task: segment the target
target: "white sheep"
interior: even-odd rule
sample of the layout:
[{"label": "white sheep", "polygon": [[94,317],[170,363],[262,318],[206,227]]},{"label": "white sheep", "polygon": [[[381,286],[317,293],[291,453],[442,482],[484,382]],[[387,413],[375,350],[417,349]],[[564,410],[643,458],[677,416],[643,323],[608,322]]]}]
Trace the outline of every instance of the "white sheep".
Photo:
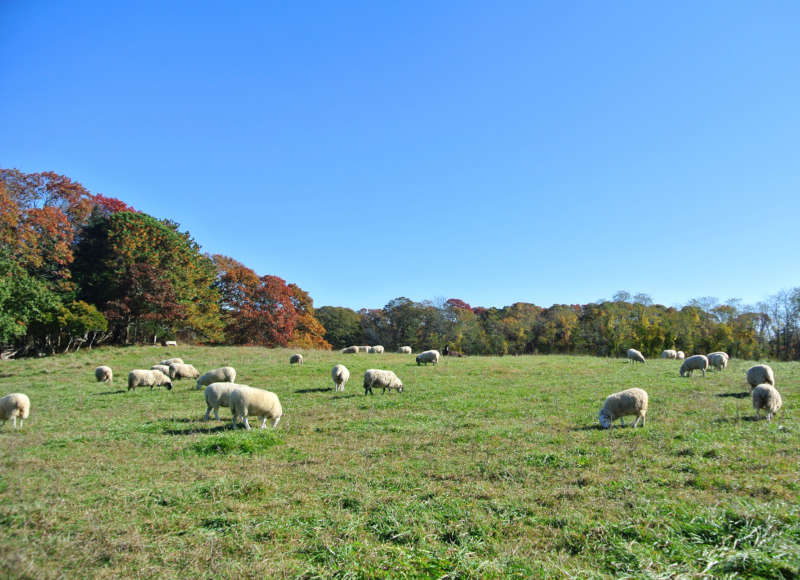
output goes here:
[{"label": "white sheep", "polygon": [[168,340],[164,342],[163,346],[167,347],[172,346],[177,346],[177,342],[174,340]]},{"label": "white sheep", "polygon": [[607,397],[598,415],[598,420],[602,428],[607,429],[613,426],[613,422],[618,418],[620,418],[624,427],[624,416],[633,415],[638,416],[632,426],[635,428],[641,419],[641,426],[645,427],[646,414],[648,407],[648,396],[647,392],[639,388],[632,388],[619,392],[615,393]]},{"label": "white sheep", "polygon": [[679,349],[676,354],[676,358],[679,360],[683,360],[686,358],[685,355],[684,351],[680,351]]},{"label": "white sheep", "polygon": [[30,408],[30,400],[28,396],[22,393],[13,393],[0,398],[0,419],[2,419],[4,427],[8,420],[11,419],[13,428],[17,429],[17,417],[19,417],[19,429],[22,429],[23,424],[23,420],[29,418]]},{"label": "white sheep", "polygon": [[759,384],[767,383],[775,386],[775,379],[773,369],[765,364],[758,364],[760,365],[755,365],[749,368],[746,374],[747,381],[750,386],[751,391]]},{"label": "white sheep", "polygon": [[303,358],[302,354],[297,353],[292,355],[291,355],[289,360],[290,364],[298,364],[302,365],[303,363]]},{"label": "white sheep", "polygon": [[231,383],[235,382],[236,374],[236,370],[232,367],[226,366],[210,370],[197,379],[196,389],[200,389],[204,386],[216,383]]},{"label": "white sheep", "polygon": [[371,353],[376,354],[380,354],[384,353],[384,347],[381,345],[377,345],[375,346],[370,346],[368,352]]},{"label": "white sheep", "polygon": [[332,369],[331,373],[332,379],[334,383],[334,391],[344,391],[346,384],[350,377],[350,373],[346,366],[341,364],[336,364]]},{"label": "white sheep", "polygon": [[230,407],[230,396],[233,390],[247,385],[239,385],[232,382],[216,382],[207,386],[204,392],[204,397],[207,404],[207,410],[203,420],[208,421],[210,417],[210,413],[213,408],[215,420],[220,420],[218,412],[219,407]]},{"label": "white sheep", "polygon": [[709,364],[708,358],[704,355],[698,354],[689,357],[685,359],[680,368],[679,371],[681,377],[691,376],[694,370],[701,370],[704,376]]},{"label": "white sheep", "polygon": [[767,412],[766,417],[767,421],[771,421],[772,417],[782,407],[782,401],[781,396],[775,387],[768,383],[756,385],[752,392],[752,397],[753,407],[756,411],[756,418],[760,419],[760,410],[763,409]]},{"label": "white sheep", "polygon": [[168,366],[173,363],[182,364],[184,363],[183,359],[175,357],[176,358],[172,358],[160,361],[158,364],[161,365]]},{"label": "white sheep", "polygon": [[230,393],[230,403],[234,429],[237,425],[237,420],[241,420],[247,430],[251,430],[248,420],[249,414],[262,417],[261,428],[265,429],[267,417],[273,419],[272,428],[276,427],[283,413],[279,399],[275,393],[261,389],[245,386],[239,386]]},{"label": "white sheep", "polygon": [[128,377],[128,391],[133,390],[138,386],[150,386],[151,390],[155,386],[160,386],[164,385],[168,390],[172,390],[172,383],[170,377],[158,370],[150,370],[137,369],[130,371]]},{"label": "white sheep", "polygon": [[349,354],[358,353],[359,351],[359,347],[357,346],[350,346],[342,349],[341,352],[344,354]]},{"label": "white sheep", "polygon": [[399,353],[406,354],[411,354],[412,350],[411,346],[403,346],[399,347],[397,352]]},{"label": "white sheep", "polygon": [[359,352],[368,353],[370,347],[368,346],[358,346]]},{"label": "white sheep", "polygon": [[729,354],[722,352],[715,352],[707,354],[707,357],[709,361],[709,367],[716,369],[720,371],[726,369],[729,359]]},{"label": "white sheep", "polygon": [[199,371],[191,364],[171,363],[169,366],[169,374],[170,378],[178,380],[184,378],[195,379],[199,377],[200,375]]},{"label": "white sheep", "polygon": [[677,357],[677,351],[673,349],[665,349],[667,350],[663,350],[661,354],[661,358],[668,359],[676,359]]},{"label": "white sheep", "polygon": [[150,367],[150,370],[158,370],[165,374],[165,375],[169,376],[170,374],[169,365],[155,364]]},{"label": "white sheep", "polygon": [[113,379],[113,373],[111,368],[107,366],[99,366],[94,370],[95,377],[97,382],[112,383]]},{"label": "white sheep", "polygon": [[640,351],[635,349],[631,348],[626,351],[627,357],[631,363],[638,362],[644,363],[646,362],[645,358]]},{"label": "white sheep", "polygon": [[383,394],[388,389],[396,389],[399,393],[403,391],[403,384],[394,372],[389,370],[375,369],[368,369],[364,375],[364,379],[363,386],[365,390],[365,395],[370,394],[374,394],[372,388],[383,388]]},{"label": "white sheep", "polygon": [[425,362],[426,366],[429,362],[437,365],[441,357],[440,353],[436,350],[428,350],[419,354],[416,358],[416,362],[418,366]]}]

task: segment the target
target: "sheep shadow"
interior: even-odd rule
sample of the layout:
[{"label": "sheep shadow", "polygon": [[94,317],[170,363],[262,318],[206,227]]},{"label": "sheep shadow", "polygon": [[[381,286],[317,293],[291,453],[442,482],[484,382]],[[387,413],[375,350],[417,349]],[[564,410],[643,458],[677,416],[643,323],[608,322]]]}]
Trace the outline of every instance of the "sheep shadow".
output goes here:
[{"label": "sheep shadow", "polygon": [[331,398],[334,399],[343,399],[354,398],[358,395],[352,394],[349,394],[345,395],[335,395]]},{"label": "sheep shadow", "polygon": [[751,396],[750,393],[744,392],[737,392],[735,393],[723,393],[717,394],[717,397],[731,397],[739,399],[742,399],[747,398]]},{"label": "sheep shadow", "polygon": [[162,432],[167,435],[183,435],[206,434],[210,434],[223,432],[233,430],[232,424],[229,421],[228,423],[214,427],[193,427],[186,429],[166,429]]},{"label": "sheep shadow", "polygon": [[601,430],[605,430],[598,424],[595,424],[591,425],[587,425],[580,427],[576,427],[570,428],[570,431],[584,431]]},{"label": "sheep shadow", "polygon": [[324,388],[314,388],[298,389],[293,392],[297,394],[302,394],[320,392],[330,392],[334,390],[330,387],[326,387]]},{"label": "sheep shadow", "polygon": [[124,389],[120,389],[120,390],[113,391],[109,391],[97,393],[94,393],[95,396],[113,395],[118,394],[122,394],[128,392]]},{"label": "sheep shadow", "polygon": [[764,416],[758,418],[753,415],[744,415],[746,416],[734,417],[716,418],[713,422],[717,424],[732,424],[740,422],[756,422],[760,421],[765,420]]}]

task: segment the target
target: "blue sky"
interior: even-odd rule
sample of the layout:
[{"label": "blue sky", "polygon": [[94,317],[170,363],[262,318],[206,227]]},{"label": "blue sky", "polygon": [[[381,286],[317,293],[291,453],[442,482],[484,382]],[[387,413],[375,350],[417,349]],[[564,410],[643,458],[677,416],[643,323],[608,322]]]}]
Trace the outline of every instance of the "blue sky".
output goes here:
[{"label": "blue sky", "polygon": [[624,290],[647,293],[657,302],[674,306],[703,295],[754,303],[784,288],[798,286],[800,192],[800,4],[789,2],[240,2],[231,4],[195,2],[57,2],[6,0],[0,6],[0,166],[67,174],[94,192],[114,196],[154,216],[175,219],[209,252],[232,256],[261,274],[275,274],[308,290],[317,305],[378,308],[399,295],[417,300],[456,297],[475,305],[587,303]]}]

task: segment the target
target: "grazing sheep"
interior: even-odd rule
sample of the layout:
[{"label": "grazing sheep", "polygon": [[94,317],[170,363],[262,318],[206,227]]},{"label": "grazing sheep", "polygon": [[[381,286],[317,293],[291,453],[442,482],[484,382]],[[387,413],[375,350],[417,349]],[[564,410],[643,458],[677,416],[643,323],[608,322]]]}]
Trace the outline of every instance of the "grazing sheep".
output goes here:
[{"label": "grazing sheep", "polygon": [[289,360],[290,364],[298,364],[302,365],[303,363],[303,355],[298,353],[296,354],[291,355]]},{"label": "grazing sheep", "polygon": [[158,370],[168,376],[170,375],[169,366],[160,364],[156,364],[152,366],[150,370]]},{"label": "grazing sheep", "polygon": [[707,355],[709,362],[709,367],[716,369],[720,371],[726,369],[729,359],[729,355],[723,352],[714,352]]},{"label": "grazing sheep", "polygon": [[753,390],[752,395],[753,407],[756,411],[756,418],[760,419],[760,410],[763,409],[767,412],[766,417],[767,421],[771,421],[774,414],[781,408],[782,404],[781,396],[772,384],[766,383],[757,385]]},{"label": "grazing sheep", "polygon": [[350,372],[345,366],[341,364],[336,364],[332,369],[331,374],[334,384],[334,391],[344,391],[346,384],[350,377]]},{"label": "grazing sheep", "polygon": [[199,377],[200,375],[199,371],[191,364],[171,363],[169,366],[169,374],[170,378],[178,380],[184,378],[195,379]]},{"label": "grazing sheep", "polygon": [[172,346],[177,346],[177,342],[173,340],[166,340],[168,341],[164,341],[163,346],[167,347]]},{"label": "grazing sheep", "polygon": [[137,369],[130,371],[128,377],[128,391],[133,390],[138,386],[150,386],[151,390],[155,386],[160,386],[164,385],[168,390],[172,390],[172,383],[169,376],[157,370],[148,370]]},{"label": "grazing sheep", "polygon": [[421,353],[416,357],[416,362],[418,366],[423,363],[427,364],[428,363],[438,364],[440,357],[440,353],[436,350],[429,350]]},{"label": "grazing sheep", "polygon": [[641,352],[632,348],[627,350],[627,357],[631,363],[637,362],[646,363],[645,357],[643,356]]},{"label": "grazing sheep", "polygon": [[694,355],[685,359],[681,366],[679,371],[681,377],[691,376],[694,370],[701,370],[704,376],[709,364],[708,358],[704,355]]},{"label": "grazing sheep", "polygon": [[210,413],[213,408],[215,420],[220,420],[218,413],[219,407],[230,407],[230,396],[233,390],[247,385],[239,385],[232,382],[216,382],[208,385],[205,390],[204,395],[207,406],[207,410],[203,420],[208,421],[210,417]]},{"label": "grazing sheep", "polygon": [[368,369],[364,375],[364,379],[363,386],[365,390],[365,395],[370,394],[374,394],[372,388],[383,388],[383,394],[388,389],[396,389],[399,393],[403,391],[403,384],[393,371],[377,369]]},{"label": "grazing sheep", "polygon": [[358,346],[359,352],[369,353],[369,346]]},{"label": "grazing sheep", "polygon": [[400,346],[397,351],[398,353],[407,354],[411,354],[413,349],[409,346]]},{"label": "grazing sheep", "polygon": [[598,415],[598,420],[602,428],[607,429],[613,426],[613,422],[618,418],[620,418],[624,427],[624,416],[631,415],[638,416],[633,424],[634,429],[641,419],[641,426],[645,427],[646,414],[648,407],[648,396],[647,392],[639,388],[632,388],[619,392],[615,393],[607,397]]},{"label": "grazing sheep", "polygon": [[350,346],[342,349],[341,352],[344,354],[351,354],[358,353],[359,351],[359,347],[357,346]]},{"label": "grazing sheep", "polygon": [[661,354],[661,358],[668,359],[676,359],[677,357],[677,351],[673,349],[665,349],[667,350],[663,350]]},{"label": "grazing sheep", "polygon": [[175,357],[176,358],[172,358],[160,361],[158,364],[160,365],[169,366],[169,365],[174,363],[178,364],[182,364],[184,363],[183,359]]},{"label": "grazing sheep", "polygon": [[767,364],[758,364],[748,369],[746,377],[751,390],[759,384],[767,383],[775,386],[774,372]]},{"label": "grazing sheep", "polygon": [[380,345],[375,345],[377,346],[370,346],[368,352],[371,353],[376,354],[380,354],[384,353],[384,347]]},{"label": "grazing sheep", "polygon": [[113,374],[111,368],[107,366],[100,366],[95,369],[95,377],[97,382],[111,383],[113,379]]},{"label": "grazing sheep", "polygon": [[683,360],[686,358],[684,352],[679,350],[676,354],[676,358],[679,360]]},{"label": "grazing sheep", "polygon": [[251,429],[247,418],[251,414],[262,418],[261,429],[265,429],[267,417],[273,419],[272,427],[275,428],[283,414],[281,405],[276,394],[265,390],[242,385],[234,389],[229,396],[234,428],[236,428],[238,420],[242,421],[247,430]]},{"label": "grazing sheep", "polygon": [[2,419],[4,427],[8,419],[12,419],[13,428],[17,429],[17,417],[19,417],[19,429],[22,429],[23,424],[23,420],[29,418],[30,408],[30,401],[28,396],[22,393],[13,393],[0,398],[0,419]]},{"label": "grazing sheep", "polygon": [[198,378],[196,385],[196,389],[200,389],[204,386],[216,383],[231,383],[235,382],[236,375],[236,371],[233,367],[227,366],[208,371]]}]

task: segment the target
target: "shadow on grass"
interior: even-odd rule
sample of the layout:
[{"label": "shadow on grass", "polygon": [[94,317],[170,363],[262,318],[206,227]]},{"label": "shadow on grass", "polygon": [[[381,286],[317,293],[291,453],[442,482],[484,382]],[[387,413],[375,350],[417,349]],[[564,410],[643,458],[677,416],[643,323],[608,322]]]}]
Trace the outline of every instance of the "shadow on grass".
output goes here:
[{"label": "shadow on grass", "polygon": [[301,394],[307,393],[322,392],[330,392],[333,390],[330,386],[325,388],[315,388],[299,389],[294,391],[294,393]]},{"label": "shadow on grass", "polygon": [[157,420],[162,423],[193,423],[200,420],[199,419],[185,418],[179,418],[173,419],[165,418],[161,418]]},{"label": "shadow on grass", "polygon": [[333,399],[343,399],[354,398],[358,395],[352,394],[349,394],[345,395],[336,395],[331,398]]},{"label": "shadow on grass", "polygon": [[234,431],[231,422],[214,427],[194,427],[186,429],[165,429],[163,434],[172,435],[183,435],[206,434],[221,433],[219,432]]},{"label": "shadow on grass", "polygon": [[569,430],[573,431],[580,431],[601,430],[605,430],[598,424],[594,424],[592,425],[588,425],[580,427],[574,427]]},{"label": "shadow on grass", "polygon": [[741,422],[755,422],[765,420],[763,416],[760,419],[755,417],[755,415],[747,415],[738,417],[719,418],[712,421],[717,424],[731,424]]},{"label": "shadow on grass", "polygon": [[751,396],[750,393],[744,392],[737,392],[733,393],[723,393],[717,394],[717,397],[731,397],[741,399],[747,398]]},{"label": "shadow on grass", "polygon": [[95,397],[97,395],[110,395],[126,393],[127,391],[123,389],[119,390],[113,391],[99,392],[101,393],[94,393]]}]

